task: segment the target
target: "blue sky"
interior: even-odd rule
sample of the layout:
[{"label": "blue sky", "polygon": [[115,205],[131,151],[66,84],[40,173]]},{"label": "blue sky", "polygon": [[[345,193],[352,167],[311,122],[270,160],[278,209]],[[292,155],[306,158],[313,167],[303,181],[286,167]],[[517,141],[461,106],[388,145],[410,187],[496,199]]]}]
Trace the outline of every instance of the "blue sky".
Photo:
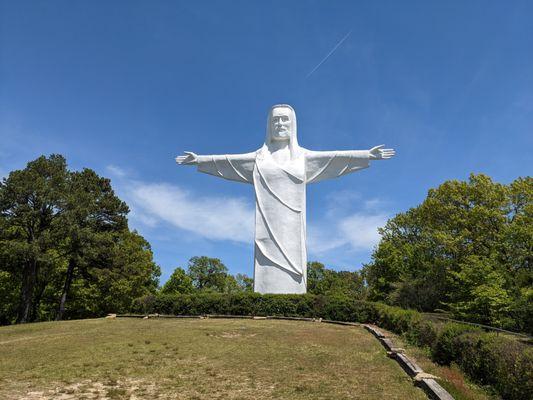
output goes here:
[{"label": "blue sky", "polygon": [[[398,150],[395,159],[373,163],[368,170],[308,187],[308,256],[336,269],[359,270],[379,238],[375,230],[389,217],[422,202],[428,190],[449,179],[466,179],[471,172],[487,174],[503,184],[532,173],[533,95],[533,3],[529,1],[367,2],[337,1],[18,1],[0,1],[0,177],[42,154],[59,153],[65,155],[72,169],[88,167],[112,179],[114,189],[131,206],[130,224],[150,241],[164,281],[176,266],[185,267],[190,256],[205,255],[221,258],[233,273],[253,274],[253,196],[252,187],[197,173],[194,167],[177,167],[173,158],[185,149],[204,154],[252,152],[263,144],[267,111],[273,103],[289,103],[297,110],[299,145],[315,150],[365,149],[383,143]],[[331,56],[310,74],[347,34]]]}]

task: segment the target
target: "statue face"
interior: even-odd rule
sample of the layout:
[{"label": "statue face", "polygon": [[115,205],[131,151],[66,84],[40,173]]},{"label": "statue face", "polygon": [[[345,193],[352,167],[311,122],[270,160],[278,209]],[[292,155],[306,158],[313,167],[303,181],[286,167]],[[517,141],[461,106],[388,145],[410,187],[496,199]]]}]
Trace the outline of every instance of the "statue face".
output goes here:
[{"label": "statue face", "polygon": [[272,138],[274,140],[289,140],[291,132],[290,133],[291,125],[291,110],[285,107],[279,107],[272,110],[271,124]]}]

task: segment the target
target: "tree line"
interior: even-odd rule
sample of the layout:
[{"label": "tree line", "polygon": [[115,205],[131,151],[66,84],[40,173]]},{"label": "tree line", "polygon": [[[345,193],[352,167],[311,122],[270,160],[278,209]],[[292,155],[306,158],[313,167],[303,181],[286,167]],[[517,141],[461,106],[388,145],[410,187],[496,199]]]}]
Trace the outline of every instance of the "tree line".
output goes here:
[{"label": "tree line", "polygon": [[362,269],[367,284],[369,299],[424,311],[447,310],[456,318],[500,327],[533,332],[533,177],[521,177],[506,185],[494,182],[488,176],[480,174],[470,176],[468,181],[449,180],[429,192],[426,199],[419,205],[390,219],[380,231],[382,238],[373,254],[371,262]]},{"label": "tree line", "polygon": [[[203,292],[224,293],[253,292],[253,279],[244,274],[239,273],[234,276],[230,274],[227,267],[219,259],[202,256],[200,257],[193,257],[189,260],[187,270],[180,267],[176,268],[167,281],[160,289],[160,294],[187,294]],[[308,263],[308,283],[307,288],[309,293],[318,295],[347,296],[352,298],[363,299],[366,292],[362,275],[356,271],[336,271],[325,267],[322,263],[314,261]]]},{"label": "tree line", "polygon": [[20,323],[43,320],[96,316],[111,312],[127,311],[133,299],[157,290],[160,269],[154,262],[149,243],[135,231],[129,229],[127,220],[128,206],[115,195],[109,179],[98,176],[93,170],[86,168],[80,171],[69,171],[64,156],[52,155],[48,157],[42,156],[28,163],[25,169],[12,171],[0,184],[0,324]]}]

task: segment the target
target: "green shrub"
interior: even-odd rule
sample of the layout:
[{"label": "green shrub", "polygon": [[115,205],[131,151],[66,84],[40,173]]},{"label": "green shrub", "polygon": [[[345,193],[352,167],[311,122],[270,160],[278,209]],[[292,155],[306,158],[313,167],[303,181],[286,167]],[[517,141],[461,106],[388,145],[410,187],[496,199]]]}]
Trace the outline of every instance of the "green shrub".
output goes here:
[{"label": "green shrub", "polygon": [[468,325],[451,322],[443,325],[443,326],[435,341],[431,352],[433,360],[440,364],[449,365],[453,361],[457,360],[461,350],[457,346],[455,340],[460,335],[470,332],[481,332],[478,328]]},{"label": "green shrub", "polygon": [[151,294],[134,299],[132,303],[132,311],[137,313],[148,314],[152,313],[155,308],[155,305],[158,299],[155,295]]},{"label": "green shrub", "polygon": [[376,305],[378,313],[378,320],[376,321],[379,326],[399,334],[405,334],[415,325],[421,320],[421,314],[413,310],[408,310],[397,307],[377,303]]},{"label": "green shrub", "polygon": [[434,322],[429,320],[420,319],[412,322],[414,323],[409,330],[405,334],[406,339],[411,343],[415,344],[422,347],[427,347],[431,348],[436,342],[439,334],[439,325]]},{"label": "green shrub", "polygon": [[528,287],[521,290],[521,294],[513,303],[509,311],[509,319],[510,321],[507,326],[504,326],[504,329],[515,330],[526,332],[531,335],[533,335],[533,288]]}]

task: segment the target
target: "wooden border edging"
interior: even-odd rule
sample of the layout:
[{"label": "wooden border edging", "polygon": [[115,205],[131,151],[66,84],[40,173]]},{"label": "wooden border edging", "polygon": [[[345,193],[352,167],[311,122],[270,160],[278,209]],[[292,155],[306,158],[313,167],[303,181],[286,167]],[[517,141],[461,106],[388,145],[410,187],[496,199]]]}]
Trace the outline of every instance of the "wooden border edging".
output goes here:
[{"label": "wooden border edging", "polygon": [[368,324],[363,324],[364,328],[374,335],[386,349],[389,356],[395,359],[402,368],[414,381],[416,386],[421,387],[429,398],[433,400],[454,400],[454,398],[434,379],[435,377],[425,373],[417,363],[404,354],[404,349],[396,347],[390,338],[388,338],[386,334],[376,327]]},{"label": "wooden border edging", "polygon": [[[200,319],[204,318],[204,316],[198,315],[177,315],[157,314],[116,314],[116,318],[138,318],[142,319],[157,318],[166,318],[187,319]],[[114,314],[110,314],[108,315],[112,315]]]},{"label": "wooden border edging", "polygon": [[225,318],[230,319],[254,319],[254,317],[253,316],[243,315],[230,315],[210,314],[206,314],[202,317],[206,318],[219,319]]},{"label": "wooden border edging", "polygon": [[318,320],[314,318],[298,317],[294,317],[276,316],[266,316],[266,319],[288,320],[301,321],[313,322],[317,322]]},{"label": "wooden border edging", "polygon": [[333,324],[348,326],[359,326],[362,324],[351,322],[337,321],[333,320],[321,319],[322,320],[318,322]]},{"label": "wooden border edging", "polygon": [[420,366],[413,360],[412,360],[403,353],[394,353],[394,357],[396,360],[400,365],[406,372],[409,375],[413,378],[417,376],[419,374],[424,372]]},{"label": "wooden border edging", "polygon": [[394,353],[404,353],[405,350],[402,348],[396,347],[393,343],[391,339],[387,338],[378,338],[379,340],[382,344],[387,350],[388,351]]},{"label": "wooden border edging", "polygon": [[374,335],[375,337],[379,339],[382,338],[386,338],[385,334],[380,330],[376,327],[372,325],[367,324],[363,324],[364,328]]},{"label": "wooden border edging", "polygon": [[422,379],[416,383],[421,387],[432,400],[455,400],[452,396],[433,379]]},{"label": "wooden border edging", "polygon": [[139,314],[119,314],[115,317],[130,318],[141,318],[145,319],[152,318],[166,318],[217,319],[243,319],[264,320],[269,319],[326,323],[347,326],[362,326],[380,341],[387,351],[388,355],[396,360],[402,368],[414,381],[415,385],[423,389],[427,396],[433,400],[455,400],[442,386],[440,386],[432,375],[426,374],[419,365],[404,354],[404,349],[395,346],[391,339],[382,331],[378,327],[368,324],[363,324],[352,322],[330,320],[319,318],[290,317],[280,316],[261,316],[239,315],[208,314],[202,315],[174,315],[152,314],[147,315]]}]

